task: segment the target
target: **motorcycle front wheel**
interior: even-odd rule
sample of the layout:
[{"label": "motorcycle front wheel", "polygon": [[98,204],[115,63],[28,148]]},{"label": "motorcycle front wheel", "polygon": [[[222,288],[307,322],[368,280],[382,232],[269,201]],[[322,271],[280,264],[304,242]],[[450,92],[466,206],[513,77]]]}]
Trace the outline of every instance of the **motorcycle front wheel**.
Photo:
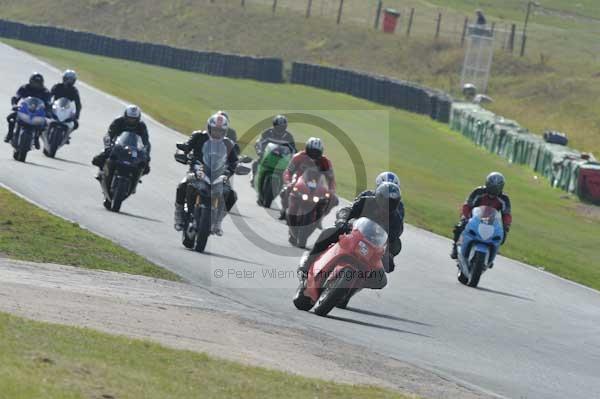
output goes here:
[{"label": "motorcycle front wheel", "polygon": [[320,296],[314,306],[314,313],[320,316],[326,316],[336,305],[344,300],[348,296],[352,286],[352,282],[353,271],[349,268],[344,268],[334,276],[326,281]]},{"label": "motorcycle front wheel", "polygon": [[199,211],[200,214],[199,219],[197,222],[197,230],[195,240],[194,250],[197,252],[204,252],[210,234],[211,220],[210,222],[211,209],[207,208],[201,208]]}]

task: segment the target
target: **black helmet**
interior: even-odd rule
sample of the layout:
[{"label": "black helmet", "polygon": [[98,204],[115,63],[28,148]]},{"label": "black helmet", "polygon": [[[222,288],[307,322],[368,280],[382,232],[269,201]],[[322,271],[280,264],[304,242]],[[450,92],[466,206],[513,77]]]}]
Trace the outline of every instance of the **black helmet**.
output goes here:
[{"label": "black helmet", "polygon": [[391,212],[397,209],[400,203],[401,199],[401,194],[399,186],[393,183],[385,182],[378,186],[375,193],[376,201],[378,205],[381,209],[385,209]]},{"label": "black helmet", "polygon": [[64,71],[62,79],[63,79],[63,83],[68,86],[72,86],[76,83],[77,79],[77,75],[75,71],[69,69]]},{"label": "black helmet", "polygon": [[492,172],[487,176],[485,184],[486,190],[488,194],[495,196],[502,194],[505,183],[505,178],[501,173],[497,172]]},{"label": "black helmet", "polygon": [[273,127],[275,132],[280,134],[284,132],[287,128],[288,124],[288,121],[286,117],[282,115],[278,115],[274,117],[273,122]]},{"label": "black helmet", "polygon": [[40,89],[44,87],[44,79],[43,75],[37,72],[35,72],[30,76],[29,83],[32,86]]}]

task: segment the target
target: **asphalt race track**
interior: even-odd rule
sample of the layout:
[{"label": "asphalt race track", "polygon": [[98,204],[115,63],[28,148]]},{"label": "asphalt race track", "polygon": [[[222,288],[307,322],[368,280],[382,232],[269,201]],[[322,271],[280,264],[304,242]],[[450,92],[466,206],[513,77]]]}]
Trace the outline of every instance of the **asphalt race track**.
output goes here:
[{"label": "asphalt race track", "polygon": [[[389,276],[389,285],[380,292],[362,292],[351,301],[349,310],[334,309],[328,319],[295,310],[291,301],[296,284],[293,272],[302,251],[289,248],[285,226],[276,220],[276,212],[259,208],[255,203],[256,197],[246,178],[236,177],[235,185],[240,198],[237,211],[224,222],[224,237],[210,239],[206,255],[184,249],[172,225],[175,186],[185,173],[185,167],[173,161],[174,144],[184,137],[146,117],[153,146],[151,174],[144,178],[136,195],[124,202],[121,215],[103,209],[100,186],[93,178],[96,169],[89,162],[102,146],[102,137],[112,119],[122,112],[124,103],[84,84],[78,84],[84,105],[80,129],[74,133],[71,145],[58,151],[57,159],[48,159],[39,151],[30,152],[25,165],[12,160],[12,148],[3,142],[0,148],[0,183],[54,212],[113,240],[178,273],[196,286],[200,296],[214,295],[208,303],[220,297],[219,310],[232,305],[245,306],[245,317],[295,327],[306,327],[417,365],[500,396],[515,398],[591,398],[600,396],[600,293],[504,258],[498,259],[493,270],[483,276],[478,290],[457,283],[455,266],[449,258],[449,240],[408,225],[403,237],[403,252],[396,258],[397,270]],[[43,72],[48,86],[60,79],[58,71],[21,52],[0,43],[0,97],[8,110],[9,99],[34,69]],[[261,237],[270,241],[270,245],[260,244],[246,237]],[[5,116],[0,119],[0,134],[6,134]],[[199,128],[204,116],[198,115]],[[273,277],[273,269],[282,274]]]}]

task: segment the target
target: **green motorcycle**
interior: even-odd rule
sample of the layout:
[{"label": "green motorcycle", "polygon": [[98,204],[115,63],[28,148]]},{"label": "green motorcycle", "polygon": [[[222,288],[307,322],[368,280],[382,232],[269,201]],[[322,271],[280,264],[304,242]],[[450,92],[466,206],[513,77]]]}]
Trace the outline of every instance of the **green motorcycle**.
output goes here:
[{"label": "green motorcycle", "polygon": [[254,187],[258,194],[258,204],[266,208],[270,208],[272,202],[279,193],[283,185],[283,174],[289,163],[292,157],[293,152],[289,145],[283,144],[269,143],[266,147],[263,155],[258,164],[254,181]]}]

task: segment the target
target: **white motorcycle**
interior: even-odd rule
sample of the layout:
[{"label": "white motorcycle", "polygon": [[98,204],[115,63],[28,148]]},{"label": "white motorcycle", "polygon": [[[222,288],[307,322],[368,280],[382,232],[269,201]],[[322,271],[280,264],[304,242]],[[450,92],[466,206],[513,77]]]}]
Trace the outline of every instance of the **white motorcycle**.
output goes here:
[{"label": "white motorcycle", "polygon": [[52,105],[52,119],[50,119],[46,129],[42,132],[43,152],[47,157],[54,158],[58,149],[67,143],[75,125],[74,119],[76,114],[75,103],[65,98],[59,98],[54,101]]}]

